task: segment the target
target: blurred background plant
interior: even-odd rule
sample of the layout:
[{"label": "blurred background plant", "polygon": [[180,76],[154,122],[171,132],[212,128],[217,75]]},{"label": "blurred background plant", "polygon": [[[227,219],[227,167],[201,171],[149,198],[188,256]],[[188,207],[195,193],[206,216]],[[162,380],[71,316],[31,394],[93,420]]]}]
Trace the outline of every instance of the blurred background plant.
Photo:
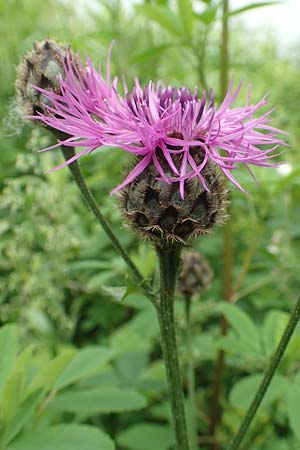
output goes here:
[{"label": "blurred background plant", "polygon": [[[221,3],[213,0],[128,2],[97,0],[75,2],[52,0],[11,0],[0,4],[1,69],[0,78],[1,144],[0,163],[0,331],[0,449],[11,450],[53,450],[54,445],[65,449],[108,450],[114,449],[113,439],[121,450],[167,450],[173,447],[163,365],[160,356],[156,318],[151,305],[126,277],[126,268],[86,209],[66,169],[49,175],[45,171],[62,160],[59,150],[37,155],[36,150],[53,142],[47,132],[23,123],[19,116],[14,91],[15,67],[34,41],[49,37],[69,43],[83,54],[87,51],[95,63],[104,62],[111,39],[117,39],[112,56],[113,72],[125,75],[129,85],[137,73],[142,81],[160,79],[167,84],[213,87],[219,97]],[[282,49],[275,31],[271,40],[263,31],[251,33],[240,24],[239,17],[258,4],[246,8],[232,7],[230,17],[230,70],[236,80],[244,79],[243,93],[247,96],[247,83],[253,84],[253,102],[270,90],[276,125],[288,132],[290,146],[281,158],[287,163],[278,169],[257,169],[258,185],[244,171],[237,176],[249,193],[232,192],[231,221],[233,248],[233,294],[229,303],[222,300],[223,231],[218,229],[212,237],[198,240],[195,245],[206,257],[215,275],[210,289],[194,298],[190,321],[192,345],[187,350],[184,302],[176,303],[183,370],[191,357],[195,370],[198,446],[204,450],[223,450],[238,427],[287,320],[287,315],[300,290],[299,271],[300,158],[299,153],[300,51],[295,47]],[[300,334],[297,330],[274,382],[244,443],[243,450],[298,450],[300,445]],[[116,208],[117,198],[109,198],[109,192],[120,179],[120,163],[127,164],[122,152],[103,149],[91,157],[83,158],[81,167],[102,208],[122,242],[146,277],[156,279],[154,250],[122,230],[122,220]],[[226,355],[215,430],[211,436],[211,408],[217,355],[222,349]],[[223,315],[231,325],[226,336],[220,334],[220,319]],[[276,6],[260,9],[262,16]]]}]

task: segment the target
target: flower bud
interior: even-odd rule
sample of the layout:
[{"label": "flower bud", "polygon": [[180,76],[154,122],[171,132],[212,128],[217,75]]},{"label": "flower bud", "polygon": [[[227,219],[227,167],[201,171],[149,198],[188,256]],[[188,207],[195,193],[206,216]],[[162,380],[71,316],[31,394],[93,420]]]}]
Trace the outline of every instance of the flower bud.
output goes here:
[{"label": "flower bud", "polygon": [[179,276],[177,288],[179,292],[186,296],[191,296],[195,294],[201,294],[207,290],[213,277],[213,273],[210,267],[208,262],[203,255],[199,252],[188,252],[183,255],[182,260],[182,268],[181,272]]},{"label": "flower bud", "polygon": [[45,113],[45,106],[50,104],[49,99],[35,88],[37,87],[42,88],[48,91],[58,93],[60,92],[60,83],[58,75],[63,73],[63,64],[66,53],[66,48],[59,45],[53,40],[44,40],[33,45],[33,50],[26,55],[17,68],[17,73],[16,88],[23,112],[27,115],[36,115],[38,112]]},{"label": "flower bud", "polygon": [[[170,182],[162,181],[156,168],[152,162],[132,183],[122,189],[122,210],[129,226],[147,239],[160,242],[177,242],[185,245],[192,239],[199,235],[205,235],[211,232],[214,226],[223,223],[226,218],[225,209],[228,203],[228,191],[216,165],[212,162],[208,161],[201,174],[209,191],[205,189],[197,177],[185,181],[185,188],[184,197],[180,195],[179,182]],[[169,167],[164,158],[157,157],[166,176],[172,177]],[[201,150],[194,149],[194,157],[200,165],[203,158]],[[181,162],[181,155],[177,155],[173,158],[175,166],[179,167]]]}]

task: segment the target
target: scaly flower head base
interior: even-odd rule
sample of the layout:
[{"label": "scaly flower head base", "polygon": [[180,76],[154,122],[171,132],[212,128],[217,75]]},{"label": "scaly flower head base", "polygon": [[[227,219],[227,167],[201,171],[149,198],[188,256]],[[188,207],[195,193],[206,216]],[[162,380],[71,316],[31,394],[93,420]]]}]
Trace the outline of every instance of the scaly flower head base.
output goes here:
[{"label": "scaly flower head base", "polygon": [[[216,225],[223,224],[227,218],[226,209],[228,202],[228,190],[224,184],[224,180],[213,161],[207,161],[201,175],[206,182],[206,190],[196,177],[185,180],[185,194],[183,198],[180,194],[179,187],[180,182],[167,183],[161,178],[156,165],[152,162],[131,182],[122,189],[122,211],[130,228],[145,238],[160,244],[165,243],[178,243],[184,245],[188,244],[191,240],[199,235],[208,235]],[[172,177],[171,169],[161,151],[157,151],[157,161],[167,177]],[[199,166],[202,161],[203,153],[196,150],[191,154]],[[182,155],[175,153],[174,158],[175,167],[180,167],[182,161]]]},{"label": "scaly flower head base", "polygon": [[[126,178],[113,192],[117,191],[132,182],[151,164],[156,168],[159,178],[167,184],[178,183],[181,197],[183,198],[186,182],[194,178],[198,180],[205,190],[210,190],[203,176],[203,171],[209,160],[218,166],[228,179],[241,190],[244,190],[232,174],[241,163],[249,169],[251,165],[262,166],[277,166],[268,160],[274,157],[274,151],[279,145],[284,143],[276,134],[282,131],[270,126],[270,115],[272,111],[256,116],[259,110],[266,105],[267,101],[265,97],[256,104],[250,105],[250,93],[245,105],[241,107],[232,107],[241,89],[241,83],[235,91],[231,82],[226,96],[219,107],[215,105],[213,92],[199,96],[197,89],[193,92],[186,88],[165,87],[159,83],[155,86],[153,82],[142,88],[136,78],[133,90],[129,92],[124,81],[125,96],[118,91],[118,79],[110,79],[110,50],[105,78],[94,67],[89,59],[83,64],[78,55],[72,56],[68,51],[63,66],[64,75],[60,77],[60,92],[51,92],[40,87],[35,88],[48,99],[45,112],[34,117],[50,127],[68,135],[63,144],[67,146],[75,146],[81,149],[69,163],[87,153],[91,153],[102,146],[118,147],[137,156],[138,161]],[[195,158],[195,147],[202,158]],[[162,159],[167,163],[168,174],[165,169],[166,165],[161,163]],[[175,164],[174,157],[180,164]],[[63,167],[67,162],[58,167]]]}]

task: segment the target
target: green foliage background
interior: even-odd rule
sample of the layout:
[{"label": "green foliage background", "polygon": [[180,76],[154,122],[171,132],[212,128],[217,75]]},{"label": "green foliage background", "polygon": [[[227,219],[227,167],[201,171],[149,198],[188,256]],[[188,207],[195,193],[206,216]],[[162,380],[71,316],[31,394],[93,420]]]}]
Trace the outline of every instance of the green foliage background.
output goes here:
[{"label": "green foliage background", "polygon": [[[86,50],[94,62],[104,64],[110,42],[116,40],[112,56],[112,71],[131,83],[136,73],[143,82],[160,79],[167,84],[212,86],[218,95],[219,78],[220,10],[218,1],[146,1],[137,7],[121,5],[119,0],[70,3],[56,0],[12,0],[0,3],[0,37],[1,53],[0,90],[1,132],[0,175],[0,450],[77,450],[113,450],[115,441],[119,450],[169,450],[173,446],[163,365],[161,361],[156,318],[152,307],[128,279],[123,261],[115,254],[108,240],[87,210],[66,169],[50,174],[45,172],[62,160],[59,150],[40,155],[35,151],[53,142],[47,132],[22,122],[14,96],[15,67],[34,41],[49,37],[69,43],[83,54]],[[231,218],[233,226],[235,305],[225,305],[222,296],[222,229],[211,237],[199,239],[194,245],[206,256],[215,274],[211,289],[193,304],[193,355],[196,369],[199,442],[201,450],[210,449],[209,419],[215,361],[219,349],[226,350],[226,364],[220,404],[224,412],[216,436],[220,450],[224,449],[238,426],[287,320],[288,314],[300,290],[299,272],[300,208],[300,115],[299,50],[279,51],[276,35],[251,34],[240,26],[237,15],[231,19],[230,69],[236,79],[245,81],[241,98],[246,96],[248,83],[252,84],[253,102],[270,90],[270,103],[276,105],[274,124],[288,132],[288,146],[280,158],[290,164],[288,173],[276,169],[256,170],[257,184],[241,169],[239,179],[250,194],[246,196],[233,188]],[[296,450],[300,448],[300,333],[298,329],[242,450]],[[124,230],[117,199],[109,197],[109,193],[122,177],[122,170],[129,164],[128,157],[119,150],[103,149],[81,161],[81,167],[103,211],[145,276],[155,276],[156,262],[152,248]],[[188,359],[184,338],[184,305],[179,299],[176,305],[183,373]],[[220,335],[220,318],[223,313],[232,327],[226,338]]]}]

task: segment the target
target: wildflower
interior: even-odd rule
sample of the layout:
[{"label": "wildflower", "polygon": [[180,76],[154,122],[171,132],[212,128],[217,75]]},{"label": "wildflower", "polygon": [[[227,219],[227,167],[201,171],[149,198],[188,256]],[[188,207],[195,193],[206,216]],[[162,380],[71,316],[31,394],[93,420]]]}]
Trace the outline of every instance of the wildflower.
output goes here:
[{"label": "wildflower", "polygon": [[110,78],[110,50],[109,53],[105,78],[93,66],[88,57],[85,66],[77,55],[73,57],[68,51],[64,63],[64,75],[60,77],[60,93],[40,87],[35,88],[47,98],[44,112],[38,112],[35,118],[41,121],[49,127],[64,133],[68,136],[66,140],[55,145],[51,149],[61,145],[77,147],[81,149],[73,158],[55,169],[62,167],[85,154],[93,152],[101,146],[119,147],[128,152],[137,156],[136,163],[124,181],[114,189],[113,193],[134,181],[150,164],[154,165],[160,179],[167,184],[178,183],[181,196],[183,199],[186,181],[196,178],[207,192],[209,188],[203,174],[209,161],[213,162],[233,184],[243,191],[243,189],[233,175],[234,170],[241,164],[250,169],[249,165],[264,166],[278,166],[268,161],[275,156],[273,152],[279,145],[284,143],[277,135],[280,131],[270,125],[271,110],[255,118],[255,114],[267,103],[266,96],[254,105],[250,105],[250,92],[246,104],[242,107],[232,107],[241,89],[241,83],[234,92],[232,82],[224,99],[219,107],[215,105],[213,92],[208,96],[206,92],[199,96],[197,89],[193,92],[186,88],[164,87],[160,82],[156,85],[152,82],[142,88],[137,78],[130,93],[124,81],[125,94],[121,95],[118,89],[118,78]]},{"label": "wildflower", "polygon": [[271,110],[255,118],[257,112],[267,104],[266,96],[256,104],[250,105],[250,91],[244,107],[232,107],[241,89],[241,83],[234,92],[232,82],[224,99],[218,108],[215,103],[213,92],[200,96],[196,88],[192,93],[188,88],[164,87],[160,82],[156,85],[152,82],[142,88],[136,77],[131,93],[123,81],[124,94],[119,93],[117,77],[110,79],[110,48],[106,69],[106,77],[96,70],[87,57],[85,66],[79,56],[50,40],[35,44],[33,50],[19,67],[17,86],[19,94],[29,113],[28,118],[35,119],[53,132],[60,141],[43,151],[62,146],[66,162],[50,170],[56,170],[69,164],[103,146],[120,148],[135,156],[133,165],[127,176],[111,193],[121,190],[122,210],[129,226],[147,238],[157,241],[186,243],[197,235],[209,233],[216,224],[224,223],[226,217],[225,210],[228,203],[228,190],[224,183],[226,176],[235,186],[244,191],[232,173],[241,163],[251,172],[250,166],[278,166],[268,161],[275,156],[274,151],[284,141],[277,137],[279,130],[270,125]]}]

